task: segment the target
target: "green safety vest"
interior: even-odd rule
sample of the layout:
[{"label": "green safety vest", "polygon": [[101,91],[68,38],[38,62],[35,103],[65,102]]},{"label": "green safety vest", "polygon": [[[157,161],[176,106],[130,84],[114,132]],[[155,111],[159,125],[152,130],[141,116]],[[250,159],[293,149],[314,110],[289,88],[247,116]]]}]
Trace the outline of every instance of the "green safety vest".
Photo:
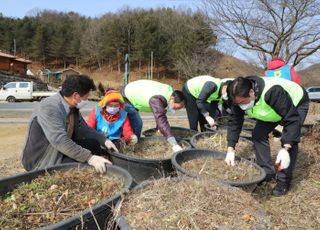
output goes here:
[{"label": "green safety vest", "polygon": [[136,81],[130,82],[129,84],[125,86],[124,92],[125,96],[135,108],[142,112],[150,112],[152,111],[149,104],[149,101],[152,96],[159,95],[164,96],[168,103],[170,97],[174,91],[172,87],[169,85],[154,81],[150,80],[138,80]]},{"label": "green safety vest", "polygon": [[212,82],[216,84],[217,86],[217,90],[212,93],[207,100],[208,103],[211,103],[213,101],[218,101],[220,100],[219,95],[220,88],[222,83],[221,79],[212,77],[207,75],[201,75],[203,76],[198,76],[191,79],[187,81],[187,87],[192,96],[193,96],[196,98],[198,98],[202,90],[202,89],[206,82]]},{"label": "green safety vest", "polygon": [[[265,95],[272,86],[278,85],[282,87],[289,95],[291,98],[294,105],[296,107],[301,100],[304,94],[303,90],[301,86],[291,81],[283,79],[277,78],[279,79],[271,78],[261,78],[265,81],[265,86],[262,92],[260,99],[256,102],[254,106],[246,111],[249,117],[255,118],[262,121],[269,122],[276,122],[281,121],[282,117],[271,107],[265,102]],[[281,98],[278,99],[281,100]]]}]

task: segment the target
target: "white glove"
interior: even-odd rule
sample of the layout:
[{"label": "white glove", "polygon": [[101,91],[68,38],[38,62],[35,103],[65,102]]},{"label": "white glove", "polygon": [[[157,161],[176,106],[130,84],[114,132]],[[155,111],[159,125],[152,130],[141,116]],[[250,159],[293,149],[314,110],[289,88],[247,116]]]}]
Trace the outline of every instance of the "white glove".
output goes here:
[{"label": "white glove", "polygon": [[106,164],[112,165],[112,163],[108,160],[102,157],[96,155],[92,155],[88,161],[88,164],[94,167],[97,172],[102,174],[106,172]]},{"label": "white glove", "polygon": [[290,161],[290,157],[288,151],[284,148],[282,148],[279,152],[276,159],[276,165],[280,165],[280,168],[279,166],[278,171],[282,171],[280,170],[285,169],[289,167]]},{"label": "white glove", "polygon": [[175,145],[174,144],[172,148],[173,152],[177,152],[183,150],[183,149],[180,145],[176,144]]},{"label": "white glove", "polygon": [[233,148],[232,147],[228,147],[227,156],[226,154],[225,161],[228,165],[229,166],[233,166],[235,165],[234,160],[235,162],[235,152]]},{"label": "white glove", "polygon": [[208,123],[210,126],[211,127],[215,127],[216,126],[215,121],[211,116],[206,116],[205,118]]},{"label": "white glove", "polygon": [[105,147],[106,145],[107,149],[110,149],[108,150],[113,149],[115,152],[119,152],[117,148],[114,144],[113,142],[108,139],[105,141]]},{"label": "white glove", "polygon": [[138,137],[137,136],[133,134],[130,138],[130,144],[134,145],[138,143]]}]

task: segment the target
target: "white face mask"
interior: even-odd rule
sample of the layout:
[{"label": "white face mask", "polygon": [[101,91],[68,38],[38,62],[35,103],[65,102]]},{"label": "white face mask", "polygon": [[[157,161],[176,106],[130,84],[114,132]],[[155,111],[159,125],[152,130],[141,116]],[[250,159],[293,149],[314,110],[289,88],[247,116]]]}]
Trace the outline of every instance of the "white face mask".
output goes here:
[{"label": "white face mask", "polygon": [[86,106],[89,102],[88,100],[81,100],[77,105],[76,107],[79,109],[80,109]]},{"label": "white face mask", "polygon": [[227,93],[226,93],[222,95],[222,99],[226,101],[228,100],[228,96]]},{"label": "white face mask", "polygon": [[253,107],[254,105],[255,100],[251,100],[250,103],[246,104],[239,105],[239,107],[243,110],[247,110]]},{"label": "white face mask", "polygon": [[175,113],[175,110],[169,105],[167,110],[172,113]]}]

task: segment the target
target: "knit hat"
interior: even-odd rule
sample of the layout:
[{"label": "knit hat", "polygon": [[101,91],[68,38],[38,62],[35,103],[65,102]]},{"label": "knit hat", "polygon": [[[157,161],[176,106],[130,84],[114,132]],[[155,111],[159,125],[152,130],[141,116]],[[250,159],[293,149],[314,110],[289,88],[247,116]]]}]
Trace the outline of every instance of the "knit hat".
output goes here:
[{"label": "knit hat", "polygon": [[111,102],[118,102],[120,103],[120,107],[124,108],[124,103],[125,103],[123,98],[119,91],[113,90],[108,90],[105,95],[102,99],[98,104],[101,108],[107,107],[106,106],[107,104]]}]

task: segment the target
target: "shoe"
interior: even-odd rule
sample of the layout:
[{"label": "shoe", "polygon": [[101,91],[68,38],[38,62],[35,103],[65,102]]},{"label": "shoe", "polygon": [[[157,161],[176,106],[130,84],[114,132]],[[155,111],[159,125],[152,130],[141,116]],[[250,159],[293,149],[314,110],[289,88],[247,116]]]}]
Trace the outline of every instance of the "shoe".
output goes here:
[{"label": "shoe", "polygon": [[266,175],[265,179],[257,184],[258,186],[262,186],[260,185],[264,184],[264,182],[269,182],[274,179],[275,179],[275,174],[266,174]]},{"label": "shoe", "polygon": [[289,191],[289,187],[290,187],[288,183],[281,181],[277,181],[277,183],[274,189],[273,190],[273,195],[276,196],[280,196],[284,195]]}]

